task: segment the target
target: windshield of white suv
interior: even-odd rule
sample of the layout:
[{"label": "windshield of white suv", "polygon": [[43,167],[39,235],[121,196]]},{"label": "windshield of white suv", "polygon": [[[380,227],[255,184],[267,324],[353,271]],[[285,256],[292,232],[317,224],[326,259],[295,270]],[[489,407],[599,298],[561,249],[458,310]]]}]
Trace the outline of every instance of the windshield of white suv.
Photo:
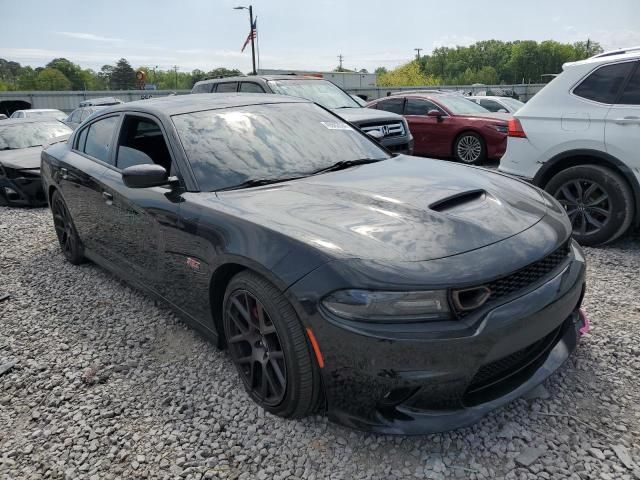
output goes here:
[{"label": "windshield of white suv", "polygon": [[268,82],[272,89],[275,93],[303,98],[312,101],[330,109],[347,108],[361,108],[355,100],[339,88],[329,81],[320,79],[316,80],[307,80],[294,79],[290,80],[273,80]]},{"label": "windshield of white suv", "polygon": [[437,101],[441,103],[446,108],[455,115],[463,115],[486,114],[490,112],[488,110],[463,96],[451,95],[443,96],[437,96]]}]

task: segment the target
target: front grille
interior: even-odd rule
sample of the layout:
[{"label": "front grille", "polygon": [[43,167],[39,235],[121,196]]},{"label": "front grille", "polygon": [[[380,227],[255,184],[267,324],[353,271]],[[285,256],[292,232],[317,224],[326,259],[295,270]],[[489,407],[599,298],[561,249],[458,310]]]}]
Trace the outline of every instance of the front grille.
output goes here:
[{"label": "front grille", "polygon": [[379,131],[385,138],[390,137],[396,137],[406,135],[403,122],[393,122],[385,122],[373,124],[366,124],[359,127],[363,132],[367,133],[371,131]]},{"label": "front grille", "polygon": [[563,330],[564,323],[541,339],[526,347],[511,354],[481,366],[471,381],[465,393],[463,400],[466,405],[470,405],[486,400],[492,394],[488,393],[488,389],[499,390],[498,383],[503,385],[512,378],[516,384],[518,374],[528,371],[528,367],[533,366],[537,368],[544,357],[555,345]]},{"label": "front grille", "polygon": [[[570,252],[570,240],[564,244],[553,252],[542,259],[519,270],[511,274],[483,285],[489,288],[491,293],[483,306],[487,305],[502,298],[513,294],[528,287],[544,277],[551,272],[563,262]],[[469,311],[458,311],[458,316],[462,317],[472,312]]]}]

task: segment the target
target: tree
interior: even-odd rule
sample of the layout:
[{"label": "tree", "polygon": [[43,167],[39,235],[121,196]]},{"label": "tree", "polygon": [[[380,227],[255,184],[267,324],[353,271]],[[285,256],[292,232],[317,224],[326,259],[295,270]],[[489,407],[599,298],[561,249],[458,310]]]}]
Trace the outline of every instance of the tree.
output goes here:
[{"label": "tree", "polygon": [[17,81],[17,89],[26,91],[27,90],[37,90],[37,81],[38,73],[29,66],[25,66],[22,70],[20,75]]},{"label": "tree", "polygon": [[45,68],[54,68],[61,72],[71,83],[72,90],[87,90],[90,80],[84,73],[80,66],[73,63],[65,58],[56,58],[47,64]]},{"label": "tree", "polygon": [[58,91],[63,90],[71,90],[71,82],[67,79],[65,75],[55,68],[45,68],[38,73],[36,79],[36,86],[38,90]]},{"label": "tree", "polygon": [[383,67],[379,67],[375,69],[374,73],[379,76],[388,72],[387,68]]},{"label": "tree", "polygon": [[393,70],[378,76],[377,81],[380,86],[417,86],[436,85],[438,82],[434,77],[424,74],[421,69],[418,61],[414,60]]},{"label": "tree", "polygon": [[136,84],[135,72],[127,60],[123,58],[121,58],[112,69],[110,75],[110,88],[116,90],[122,90],[133,89]]},{"label": "tree", "polygon": [[237,69],[228,69],[224,67],[219,67],[207,73],[207,78],[219,77],[238,76],[243,75],[241,71]]}]

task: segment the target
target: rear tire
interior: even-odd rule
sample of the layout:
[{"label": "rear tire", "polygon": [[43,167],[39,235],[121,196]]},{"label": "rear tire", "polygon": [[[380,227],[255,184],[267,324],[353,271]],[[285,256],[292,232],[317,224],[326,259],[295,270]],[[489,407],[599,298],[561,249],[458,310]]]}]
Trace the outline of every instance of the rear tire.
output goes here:
[{"label": "rear tire", "polygon": [[621,175],[611,169],[596,165],[582,165],[569,168],[558,173],[547,183],[545,190],[555,197],[565,208],[572,222],[574,238],[582,245],[591,246],[600,245],[613,241],[625,232],[632,222],[635,210],[633,195],[630,187]]},{"label": "rear tire", "polygon": [[70,213],[63,198],[57,190],[53,192],[51,200],[51,210],[53,215],[54,225],[61,249],[66,259],[73,265],[77,265],[85,261],[83,246],[78,235]]},{"label": "rear tire", "polygon": [[481,136],[473,132],[464,132],[458,136],[454,144],[454,156],[459,161],[468,164],[482,164],[486,159],[487,154],[485,141]]},{"label": "rear tire", "polygon": [[312,414],[316,408],[320,390],[319,370],[312,355],[303,327],[294,309],[279,289],[262,277],[252,272],[242,271],[232,278],[226,290],[223,307],[223,326],[230,355],[247,392],[253,400],[266,410],[276,415],[287,418],[299,418]]}]

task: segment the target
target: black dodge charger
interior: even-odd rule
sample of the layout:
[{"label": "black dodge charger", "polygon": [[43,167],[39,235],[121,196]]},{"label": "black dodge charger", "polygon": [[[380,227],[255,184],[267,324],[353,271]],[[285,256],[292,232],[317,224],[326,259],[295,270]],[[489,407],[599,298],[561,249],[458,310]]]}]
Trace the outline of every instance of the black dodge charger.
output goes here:
[{"label": "black dodge charger", "polygon": [[301,99],[261,94],[203,95],[170,97],[129,103],[105,109],[74,132],[66,144],[53,145],[42,153],[42,178],[63,253],[73,265],[89,259],[164,301],[229,353],[251,398],[267,410],[282,417],[299,417],[325,410],[332,419],[352,427],[390,433],[424,433],[463,427],[542,382],[568,358],[588,324],[580,308],[585,288],[585,260],[579,246],[570,237],[571,225],[561,205],[541,190],[504,175],[464,165],[388,153],[373,140],[326,109]]}]

